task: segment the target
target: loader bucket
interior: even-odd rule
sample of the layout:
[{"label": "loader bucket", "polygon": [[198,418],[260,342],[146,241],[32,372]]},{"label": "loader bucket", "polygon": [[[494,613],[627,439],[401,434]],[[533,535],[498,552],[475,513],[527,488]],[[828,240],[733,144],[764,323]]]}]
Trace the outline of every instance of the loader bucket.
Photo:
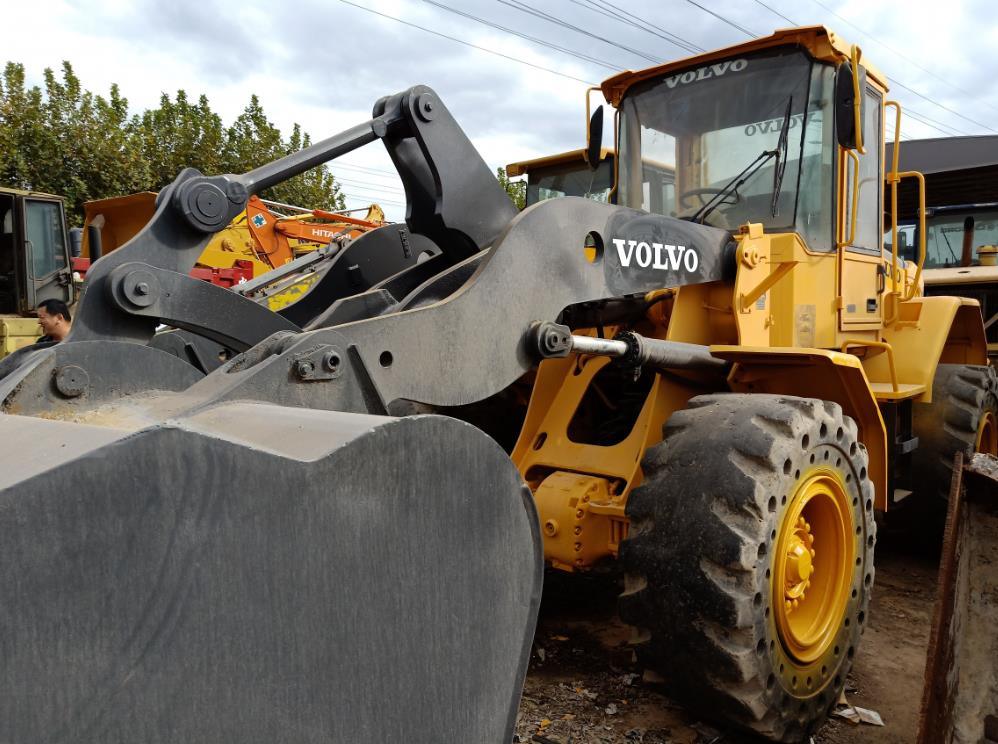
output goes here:
[{"label": "loader bucket", "polygon": [[541,548],[532,499],[506,454],[482,432],[457,420],[432,415],[401,418],[301,409],[256,403],[228,403],[153,423],[122,410],[84,415],[72,422],[11,415],[0,416],[0,635],[4,663],[0,681],[0,741],[156,744],[160,742],[278,743],[510,741],[541,591]]},{"label": "loader bucket", "polygon": [[918,744],[982,743],[998,741],[998,602],[998,458],[976,453],[964,467],[963,454],[957,453],[940,565],[937,596],[929,642],[919,726]]}]

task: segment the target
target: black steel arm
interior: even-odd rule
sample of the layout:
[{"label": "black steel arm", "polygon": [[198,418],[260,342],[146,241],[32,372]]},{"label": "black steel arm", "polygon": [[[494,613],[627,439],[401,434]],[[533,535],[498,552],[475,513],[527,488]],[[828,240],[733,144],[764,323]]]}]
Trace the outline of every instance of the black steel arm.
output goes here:
[{"label": "black steel arm", "polygon": [[[229,321],[211,311],[223,307],[226,315],[258,316],[250,301],[209,299],[225,290],[215,287],[205,290],[187,282],[176,282],[177,295],[171,297],[172,305],[185,311],[173,318],[156,317],[155,311],[114,300],[121,294],[110,278],[124,264],[137,262],[180,274],[188,274],[212,234],[224,228],[245,206],[251,195],[382,137],[396,165],[408,198],[407,221],[410,230],[425,237],[454,264],[491,244],[517,211],[463,131],[429,87],[418,86],[377,102],[374,118],[295,153],[241,175],[204,176],[194,169],[186,169],[161,193],[153,219],[127,245],[96,262],[89,273],[69,340],[109,339],[147,344],[161,321],[172,322],[213,339],[219,336],[217,329]],[[335,272],[312,290],[313,316],[344,294],[343,277]],[[392,273],[415,263],[419,254],[404,240],[398,246],[399,260],[393,260]],[[360,292],[386,275],[355,289]],[[294,317],[302,325],[309,317]]]}]

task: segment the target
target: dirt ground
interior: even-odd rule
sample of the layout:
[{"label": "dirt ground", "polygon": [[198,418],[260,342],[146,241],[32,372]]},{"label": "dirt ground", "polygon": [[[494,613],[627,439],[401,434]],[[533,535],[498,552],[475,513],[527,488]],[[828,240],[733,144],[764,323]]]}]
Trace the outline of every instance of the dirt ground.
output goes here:
[{"label": "dirt ground", "polygon": [[[720,731],[688,715],[665,696],[652,680],[644,680],[633,666],[627,644],[629,630],[615,614],[616,579],[605,577],[572,577],[549,573],[529,671],[517,721],[515,742],[545,744],[721,744],[747,741],[737,734]],[[831,718],[814,739],[815,744],[909,744],[915,740],[929,628],[935,593],[936,561],[904,551],[904,542],[881,532],[876,559],[877,572],[869,623],[845,690],[850,704],[878,711],[886,725],[880,727]]]}]

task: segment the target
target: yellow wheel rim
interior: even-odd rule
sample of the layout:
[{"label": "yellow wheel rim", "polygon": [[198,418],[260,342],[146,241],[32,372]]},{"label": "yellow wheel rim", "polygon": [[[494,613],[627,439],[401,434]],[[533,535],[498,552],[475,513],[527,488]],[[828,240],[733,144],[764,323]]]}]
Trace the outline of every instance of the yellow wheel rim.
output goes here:
[{"label": "yellow wheel rim", "polygon": [[975,448],[976,452],[994,455],[998,455],[998,422],[993,412],[987,410],[982,417],[978,429]]},{"label": "yellow wheel rim", "polygon": [[840,474],[829,469],[822,468],[809,472],[799,481],[789,502],[778,535],[773,564],[772,600],[779,639],[792,662],[803,668],[815,664],[827,653],[841,626],[851,587],[855,557],[854,528],[850,500]]}]

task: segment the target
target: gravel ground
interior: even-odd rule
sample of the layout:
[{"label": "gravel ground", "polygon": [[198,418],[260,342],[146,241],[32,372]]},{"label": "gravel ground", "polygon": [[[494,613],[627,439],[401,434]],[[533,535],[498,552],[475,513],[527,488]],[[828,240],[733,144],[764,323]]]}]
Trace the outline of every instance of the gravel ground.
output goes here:
[{"label": "gravel ground", "polygon": [[[545,595],[516,729],[516,742],[546,744],[663,744],[667,742],[709,744],[744,742],[746,738],[716,729],[689,716],[663,694],[659,686],[633,666],[627,643],[629,630],[615,615],[616,578],[610,577],[572,576],[550,573],[546,577]],[[935,592],[936,561],[904,552],[904,541],[882,535],[877,552],[877,575],[868,627],[846,686],[849,703],[878,711],[886,726],[856,725],[842,719],[831,718],[814,739],[815,744],[909,744],[915,740],[927,641]]]}]

